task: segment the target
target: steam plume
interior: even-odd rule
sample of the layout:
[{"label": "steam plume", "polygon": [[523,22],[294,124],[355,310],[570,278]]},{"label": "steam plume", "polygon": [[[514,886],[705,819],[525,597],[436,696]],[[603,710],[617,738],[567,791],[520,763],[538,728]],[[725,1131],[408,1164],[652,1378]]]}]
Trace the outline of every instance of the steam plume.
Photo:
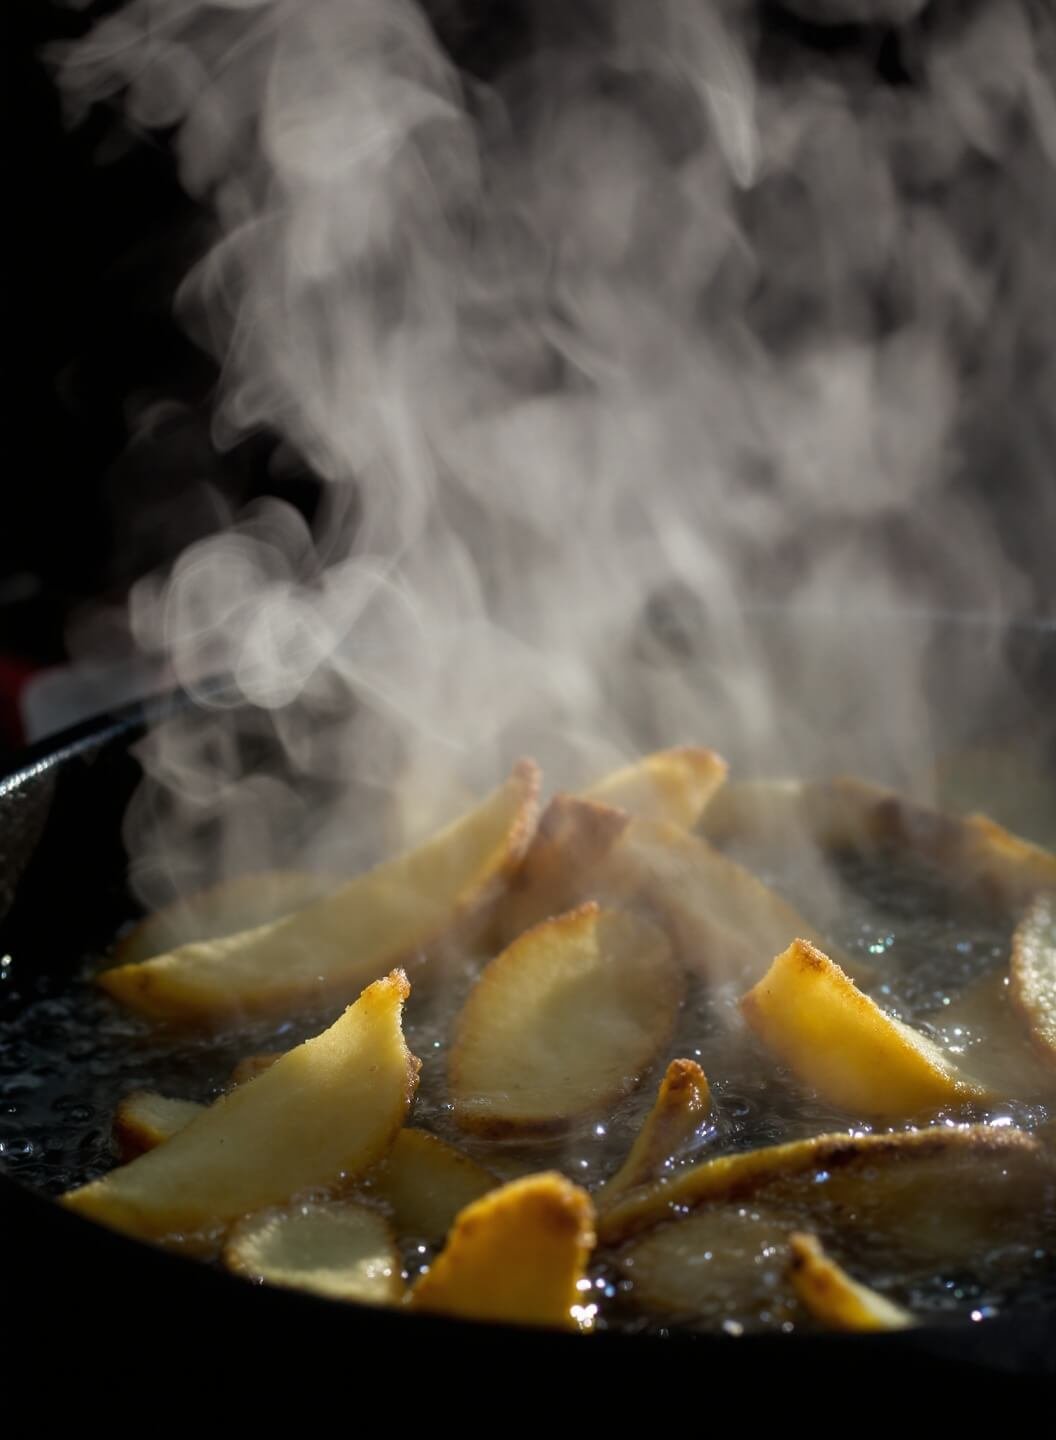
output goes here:
[{"label": "steam plume", "polygon": [[[181,314],[224,362],[215,433],[221,444],[255,427],[276,428],[329,484],[322,515],[312,528],[278,502],[258,506],[134,590],[133,632],[201,702],[144,748],[148,777],[130,822],[144,896],[303,850],[310,864],[364,859],[374,835],[347,806],[352,784],[391,808],[391,841],[432,823],[526,747],[568,783],[646,744],[690,740],[726,745],[747,765],[832,770],[854,765],[919,782],[930,761],[926,690],[933,649],[916,616],[935,607],[1015,613],[1035,600],[1023,576],[1037,530],[1009,537],[995,526],[986,491],[1003,482],[1040,521],[1050,515],[1056,280],[1049,253],[1056,228],[1056,33],[1041,3],[793,4],[786,10],[890,22],[888,75],[864,51],[774,51],[765,20],[777,10],[738,0],[634,0],[537,8],[523,54],[485,81],[457,70],[420,5],[398,0],[130,0],[62,58],[62,83],[72,113],[117,98],[135,126],[173,129],[185,186],[213,209],[219,240],[183,288]],[[958,706],[967,718],[982,692],[1007,683],[997,647],[958,669]],[[246,731],[279,738],[290,775],[263,773],[244,758]],[[761,653],[753,607],[765,603],[783,613],[777,650]],[[818,645],[818,613],[852,618],[839,643]],[[214,671],[232,676],[222,701],[199,683]]]}]

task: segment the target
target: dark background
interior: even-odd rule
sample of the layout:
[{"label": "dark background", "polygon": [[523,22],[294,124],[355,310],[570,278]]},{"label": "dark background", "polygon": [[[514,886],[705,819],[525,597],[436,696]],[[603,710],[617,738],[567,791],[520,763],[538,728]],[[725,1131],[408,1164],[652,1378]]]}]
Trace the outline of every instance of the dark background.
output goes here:
[{"label": "dark background", "polygon": [[[119,607],[130,583],[215,526],[217,515],[261,491],[282,493],[310,513],[316,496],[313,478],[286,457],[278,464],[274,439],[258,434],[221,456],[210,443],[209,413],[216,368],[181,332],[171,313],[175,286],[209,243],[209,223],[180,190],[166,136],[131,134],[115,111],[99,112],[72,134],[65,127],[45,56],[50,43],[80,33],[115,1],[73,11],[45,0],[3,0],[6,120],[2,128],[7,255],[3,321],[7,364],[3,442],[6,472],[0,509],[0,755],[20,743],[19,691],[30,673],[62,662],[80,615],[101,600]],[[914,33],[961,0],[934,0],[909,24],[816,24],[791,13],[807,0],[760,0],[760,64],[822,65],[847,53],[867,60],[881,84],[912,85]],[[439,32],[465,68],[485,77],[531,40],[534,26],[573,23],[587,10],[556,0],[500,4],[436,0],[432,7]]]}]

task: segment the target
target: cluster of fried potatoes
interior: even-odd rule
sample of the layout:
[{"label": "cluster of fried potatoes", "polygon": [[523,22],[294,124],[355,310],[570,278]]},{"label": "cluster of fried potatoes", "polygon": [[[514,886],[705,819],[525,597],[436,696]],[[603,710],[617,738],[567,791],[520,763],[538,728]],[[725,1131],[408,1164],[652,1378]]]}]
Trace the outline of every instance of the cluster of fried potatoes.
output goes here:
[{"label": "cluster of fried potatoes", "polygon": [[[685,747],[653,754],[576,795],[557,795],[537,817],[540,774],[525,760],[477,807],[422,845],[340,885],[292,874],[232,882],[143,921],[97,978],[112,998],[158,1024],[215,1028],[333,1000],[348,1006],[327,1029],[284,1053],[246,1054],[221,1097],[206,1105],[141,1091],[120,1102],[113,1133],[123,1164],[62,1197],[68,1208],[131,1235],[217,1259],[236,1274],[341,1300],[586,1331],[595,1323],[593,1263],[601,1255],[638,1305],[668,1317],[756,1316],[850,1330],[902,1329],[915,1317],[841,1266],[863,1269],[861,1238],[886,1233],[925,1267],[965,1261],[995,1228],[1011,1223],[1028,1236],[1056,1197],[1056,1165],[1042,1138],[1009,1124],[950,1123],[949,1112],[1003,1098],[1004,1077],[1042,1099],[1056,1087],[1056,858],[982,819],[938,815],[859,781],[726,785],[726,764],[710,750]],[[730,841],[908,855],[998,899],[1015,924],[1008,977],[991,977],[962,1001],[994,1017],[994,1062],[971,1072],[864,992],[871,977],[757,876],[723,851]],[[696,986],[731,995],[725,1022],[779,1080],[847,1115],[847,1129],[698,1159],[719,1100],[698,1061],[670,1053],[686,994]],[[621,1164],[589,1193],[551,1165],[509,1178],[508,1156],[541,1150],[579,1123],[604,1120],[655,1070],[659,1092]],[[480,956],[450,1027],[445,1103],[460,1145],[410,1124],[421,1067],[405,1041],[402,1014],[413,985],[434,995]],[[409,1284],[404,1253],[413,1240],[439,1249]]]}]

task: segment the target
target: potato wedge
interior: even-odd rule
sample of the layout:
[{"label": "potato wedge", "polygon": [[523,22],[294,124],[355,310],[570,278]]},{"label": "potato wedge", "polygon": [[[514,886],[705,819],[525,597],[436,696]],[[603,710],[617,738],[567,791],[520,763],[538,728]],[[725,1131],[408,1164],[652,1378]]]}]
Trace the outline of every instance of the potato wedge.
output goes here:
[{"label": "potato wedge", "polygon": [[960,1072],[933,1041],[887,1014],[859,990],[837,964],[806,941],[795,940],[774,961],[769,971],[740,1001],[741,1010],[750,1027],[768,1048],[802,1083],[830,1103],[855,1115],[892,1119],[908,1117],[984,1095],[983,1088]]},{"label": "potato wedge", "polygon": [[880,1294],[853,1280],[826,1252],[816,1236],[800,1232],[791,1236],[789,1243],[791,1254],[788,1270],[789,1279],[801,1304],[817,1320],[830,1329],[854,1332],[890,1331],[908,1328],[915,1323],[910,1313]]},{"label": "potato wedge", "polygon": [[593,903],[531,929],[486,966],[470,994],[457,1023],[449,1074],[456,1121],[463,1129],[494,1135],[562,1130],[577,1116],[597,1111],[633,1089],[672,1034],[683,992],[681,976],[662,931],[631,914],[602,910]]},{"label": "potato wedge", "polygon": [[346,1186],[383,1158],[403,1124],[416,1089],[419,1063],[406,1048],[401,1027],[402,1007],[410,988],[402,972],[397,971],[368,987],[329,1029],[291,1050],[264,1073],[216,1101],[166,1143],[62,1198],[67,1207],[121,1231],[148,1239],[218,1230],[249,1212],[285,1202],[306,1191]]},{"label": "potato wedge", "polygon": [[582,792],[584,799],[619,808],[642,818],[666,821],[689,829],[695,825],[726,778],[728,768],[725,761],[714,751],[700,747],[682,746],[656,752],[609,774]]},{"label": "potato wedge", "polygon": [[439,1242],[447,1235],[459,1212],[499,1184],[497,1177],[456,1148],[423,1130],[406,1128],[400,1131],[388,1155],[370,1176],[371,1191],[391,1214],[394,1226],[399,1236]]},{"label": "potato wedge", "polygon": [[119,940],[114,950],[113,965],[136,964],[192,942],[215,939],[264,924],[296,911],[342,884],[340,878],[293,871],[268,871],[237,876],[172,903],[147,916]]},{"label": "potato wedge", "polygon": [[625,1281],[630,1281],[630,1298],[637,1305],[662,1314],[752,1329],[763,1323],[778,1324],[794,1318],[797,1308],[785,1279],[793,1221],[779,1214],[753,1206],[709,1206],[685,1219],[657,1227],[626,1245],[618,1254],[615,1263]]},{"label": "potato wedge", "polygon": [[986,901],[1016,908],[1043,890],[1056,889],[1056,855],[1016,835],[982,815],[959,817],[926,807],[881,786],[848,777],[825,782],[757,782],[724,788],[704,813],[701,830],[716,843],[739,841],[760,845],[795,843],[796,838],[807,839],[829,851],[849,851],[866,855],[900,853],[935,868],[953,886]]},{"label": "potato wedge", "polygon": [[265,1283],[307,1291],[328,1298],[377,1305],[398,1304],[404,1292],[400,1257],[387,1223],[376,1211],[350,1201],[304,1205],[249,1216],[233,1228],[223,1248],[223,1260],[228,1269],[247,1278]]},{"label": "potato wedge", "polygon": [[686,967],[717,982],[735,980],[750,983],[760,976],[776,951],[784,948],[799,934],[820,945],[826,943],[807,921],[752,873],[681,828],[660,822],[632,820],[605,865],[606,896],[622,894],[649,903],[668,930]]},{"label": "potato wedge", "polygon": [[[391,1217],[395,1229],[403,1237],[434,1241],[443,1240],[459,1211],[501,1183],[497,1177],[455,1147],[420,1129],[404,1128],[397,1135],[387,1156],[364,1177],[364,1186]],[[207,1106],[145,1091],[128,1096],[119,1106],[113,1127],[123,1160],[129,1160],[168,1141],[207,1110]]]},{"label": "potato wedge", "polygon": [[[603,1243],[616,1244],[657,1224],[711,1203],[761,1204],[810,1216],[825,1208],[837,1223],[895,1229],[906,1246],[918,1237],[923,1248],[962,1244],[960,1226],[977,1240],[981,1215],[993,1229],[1006,1214],[1020,1223],[1033,1206],[1039,1215],[1056,1173],[1035,1138],[1015,1128],[940,1126],[890,1134],[833,1134],[717,1157],[626,1194],[600,1216],[599,1231]],[[947,1200],[951,1192],[959,1195],[956,1216]]]},{"label": "potato wedge", "polygon": [[594,1195],[595,1203],[602,1208],[627,1191],[654,1178],[703,1123],[710,1109],[710,1092],[706,1076],[699,1065],[689,1059],[676,1059],[670,1063],[660,1086],[656,1102],[644,1122],[623,1165]]},{"label": "potato wedge", "polygon": [[350,995],[403,961],[414,960],[421,951],[494,900],[529,842],[535,817],[538,771],[532,762],[520,762],[509,780],[474,810],[418,848],[353,879],[338,890],[282,920],[220,939],[190,944],[152,960],[104,971],[98,981],[114,998],[151,1018],[190,1023],[216,1023],[248,1013],[266,1012],[335,995]]},{"label": "potato wedge", "polygon": [[195,1102],[171,1098],[151,1091],[139,1091],[126,1096],[119,1104],[114,1117],[113,1132],[118,1151],[123,1161],[129,1161],[163,1143],[203,1113],[206,1107]]},{"label": "potato wedge", "polygon": [[602,865],[630,819],[624,812],[574,796],[558,795],[546,807],[522,862],[510,880],[507,892],[497,907],[495,932],[499,949],[542,920],[564,913],[586,900],[600,898],[592,893],[600,878]]},{"label": "potato wedge", "polygon": [[1037,898],[1015,930],[1010,967],[1010,999],[1022,1018],[1035,1051],[1049,1066],[1056,1066],[1056,899],[1049,893]]},{"label": "potato wedge", "polygon": [[593,1206],[587,1193],[556,1172],[545,1172],[507,1183],[467,1207],[457,1218],[443,1251],[410,1291],[412,1308],[462,1317],[583,1330],[591,1328],[594,1308],[584,1302],[581,1284],[595,1242]]}]

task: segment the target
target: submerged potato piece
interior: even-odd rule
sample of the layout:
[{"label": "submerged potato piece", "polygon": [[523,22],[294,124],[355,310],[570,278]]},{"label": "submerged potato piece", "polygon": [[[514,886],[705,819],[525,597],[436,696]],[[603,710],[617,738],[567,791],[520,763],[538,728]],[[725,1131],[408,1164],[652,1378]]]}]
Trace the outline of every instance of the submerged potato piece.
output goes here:
[{"label": "submerged potato piece", "polygon": [[1056,854],[1016,835],[983,815],[960,817],[926,807],[881,786],[847,777],[828,781],[798,782],[793,781],[759,782],[725,787],[703,815],[702,830],[717,843],[736,841],[767,845],[809,840],[826,850],[873,854],[900,854],[934,867],[953,886],[988,901],[1016,907],[1043,890],[1056,889]]},{"label": "submerged potato piece", "polygon": [[686,828],[693,828],[725,780],[728,768],[725,761],[713,750],[698,747],[682,746],[656,752],[606,776],[583,792],[583,798],[619,808],[643,818],[667,821]]},{"label": "submerged potato piece", "polygon": [[906,1310],[853,1279],[828,1256],[817,1237],[806,1233],[795,1233],[790,1239],[791,1257],[788,1269],[789,1280],[801,1304],[817,1320],[830,1329],[855,1332],[887,1331],[907,1328],[914,1324],[913,1318]]},{"label": "submerged potato piece", "polygon": [[1029,1101],[1052,1093],[1056,1077],[1035,1048],[1025,1041],[1022,1017],[1013,1004],[1011,996],[1011,978],[1007,972],[985,973],[928,1018],[940,1037],[940,1044],[953,1063],[964,1068],[990,1092]]},{"label": "submerged potato piece", "polygon": [[[830,1134],[718,1157],[626,1194],[601,1216],[598,1229],[605,1244],[617,1243],[696,1207],[720,1203],[760,1203],[813,1216],[823,1208],[834,1223],[890,1230],[904,1247],[917,1242],[924,1249],[978,1242],[980,1225],[993,1229],[1003,1216],[1042,1215],[1044,1199],[1056,1181],[1056,1172],[1036,1140],[1021,1130],[980,1125],[957,1127],[939,1126],[891,1134]],[[956,1214],[948,1199],[952,1193],[959,1199]]]},{"label": "submerged potato piece", "polygon": [[982,1088],[963,1075],[930,1039],[888,1015],[858,989],[838,965],[806,941],[796,940],[774,960],[769,972],[740,1000],[741,1009],[750,1027],[774,1055],[793,1072],[797,1079],[830,1103],[855,1114],[891,1119],[906,1117],[983,1095]]},{"label": "submerged potato piece", "polygon": [[443,1239],[460,1211],[500,1184],[496,1177],[461,1151],[423,1130],[407,1128],[400,1131],[387,1157],[371,1176],[373,1192],[391,1213],[394,1226],[400,1235],[434,1241]]},{"label": "submerged potato piece", "polygon": [[114,965],[138,963],[192,942],[215,939],[267,923],[301,908],[341,884],[339,878],[292,871],[266,871],[238,876],[174,902],[149,915],[119,940],[114,952]]},{"label": "submerged potato piece", "polygon": [[358,876],[329,895],[276,922],[220,939],[191,944],[139,964],[122,966],[100,974],[99,983],[119,1001],[156,1019],[209,1023],[252,1012],[264,1012],[337,994],[352,994],[399,963],[410,960],[496,897],[503,881],[527,846],[534,821],[539,772],[532,762],[520,762],[508,781],[475,809],[414,850]]},{"label": "submerged potato piece", "polygon": [[129,1161],[163,1143],[203,1113],[206,1107],[195,1102],[171,1098],[151,1091],[139,1091],[126,1096],[119,1104],[114,1116],[113,1132],[122,1160]]},{"label": "submerged potato piece", "polygon": [[591,1327],[593,1308],[581,1305],[580,1283],[595,1242],[593,1206],[587,1193],[554,1171],[511,1181],[470,1205],[458,1216],[442,1252],[412,1289],[411,1307],[461,1317],[584,1330]]},{"label": "submerged potato piece", "polygon": [[400,1258],[392,1235],[382,1215],[362,1205],[345,1201],[307,1205],[253,1215],[234,1226],[223,1249],[223,1262],[231,1270],[248,1278],[341,1300],[378,1305],[397,1304],[404,1292]]},{"label": "submerged potato piece", "polygon": [[682,996],[682,980],[665,935],[654,926],[628,913],[602,910],[593,903],[530,929],[483,969],[458,1019],[450,1066],[450,1086],[458,1125],[485,1134],[537,1133],[562,1129],[575,1117],[602,1109],[633,1088],[671,1036]]},{"label": "submerged potato piece", "polygon": [[763,1207],[710,1206],[685,1219],[659,1226],[622,1248],[614,1260],[624,1280],[631,1283],[630,1297],[638,1306],[661,1313],[716,1323],[729,1322],[752,1328],[762,1320],[776,1324],[794,1317],[796,1307],[784,1278],[793,1221]]},{"label": "submerged potato piece", "polygon": [[647,901],[668,927],[685,965],[715,981],[731,980],[752,981],[761,975],[775,952],[786,947],[796,936],[804,936],[821,946],[825,943],[808,921],[753,874],[695,836],[664,822],[632,820],[605,866],[609,894],[621,893]]},{"label": "submerged potato piece", "polygon": [[617,1196],[655,1177],[702,1124],[710,1108],[710,1092],[706,1076],[699,1065],[689,1059],[676,1059],[671,1062],[661,1083],[656,1101],[644,1122],[622,1166],[596,1193],[595,1202],[601,1206],[610,1205]]},{"label": "submerged potato piece", "polygon": [[592,892],[599,879],[602,865],[630,819],[621,810],[573,796],[557,795],[546,806],[524,858],[510,880],[507,892],[497,908],[496,931],[500,945],[506,944],[542,920],[561,914],[588,899],[600,898]]},{"label": "submerged potato piece", "polygon": [[410,987],[401,971],[371,985],[326,1031],[289,1051],[266,1072],[216,1101],[164,1144],[62,1198],[68,1208],[129,1234],[147,1238],[196,1233],[223,1227],[246,1213],[284,1202],[305,1191],[345,1185],[371,1167],[386,1153],[403,1123],[417,1086],[419,1063],[408,1051],[402,1034],[401,1011]]},{"label": "submerged potato piece", "polygon": [[1010,995],[1012,1003],[1024,1021],[1035,1052],[1048,1064],[1056,1067],[1056,899],[1050,894],[1038,896],[1015,930],[1010,967]]}]

